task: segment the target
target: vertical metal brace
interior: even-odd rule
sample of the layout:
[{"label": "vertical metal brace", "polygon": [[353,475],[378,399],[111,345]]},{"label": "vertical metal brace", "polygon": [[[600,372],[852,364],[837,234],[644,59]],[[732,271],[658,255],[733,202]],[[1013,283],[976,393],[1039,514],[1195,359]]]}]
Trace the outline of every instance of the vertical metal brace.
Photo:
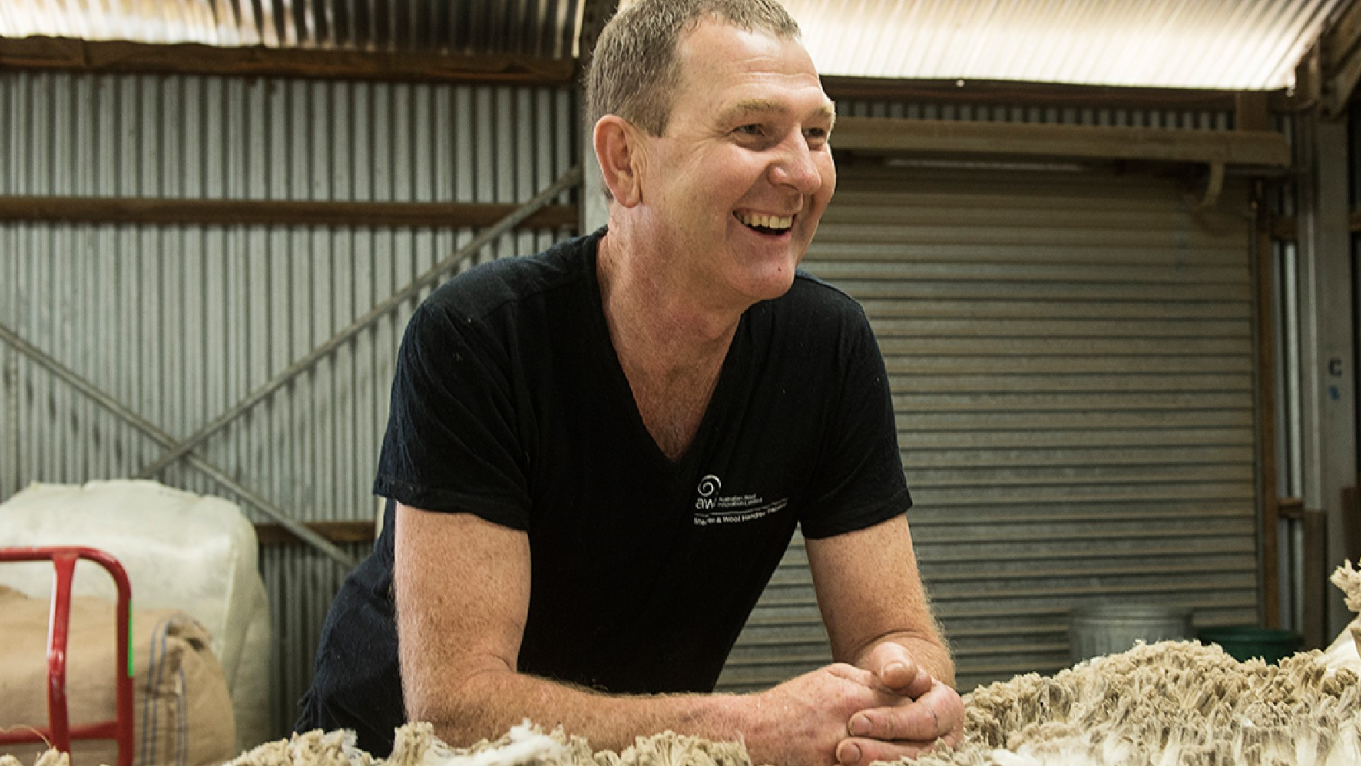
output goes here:
[{"label": "vertical metal brace", "polygon": [[3,440],[4,448],[0,453],[0,496],[9,479],[14,481],[13,491],[18,491],[19,463],[19,427],[18,414],[19,410],[18,353],[11,349],[6,349],[3,354],[2,366],[0,370],[0,394],[3,398],[4,414],[0,419],[0,427],[5,430],[0,436]]}]

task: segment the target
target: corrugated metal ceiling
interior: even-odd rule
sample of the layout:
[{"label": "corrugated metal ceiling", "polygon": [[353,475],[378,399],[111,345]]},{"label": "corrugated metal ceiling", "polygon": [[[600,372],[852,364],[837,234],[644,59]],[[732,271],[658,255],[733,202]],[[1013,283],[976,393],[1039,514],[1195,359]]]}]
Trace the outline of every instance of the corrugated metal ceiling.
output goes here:
[{"label": "corrugated metal ceiling", "polygon": [[[1016,80],[1135,86],[1267,90],[1291,86],[1294,67],[1343,0],[857,0],[785,0],[803,28],[808,47],[825,74],[917,79]],[[525,55],[562,59],[575,57],[585,0],[121,0],[6,0],[0,4],[0,38],[37,35],[150,42],[197,42],[215,45]]]},{"label": "corrugated metal ceiling", "polygon": [[1344,0],[861,0],[784,0],[804,30],[806,44],[823,73],[932,79],[994,79],[1110,85],[1241,90],[1272,90],[1292,85],[1294,67]]},{"label": "corrugated metal ceiling", "polygon": [[584,0],[0,0],[0,37],[46,36],[159,43],[193,42],[221,46],[255,46],[395,52],[430,52],[517,55],[564,59],[575,58]]}]

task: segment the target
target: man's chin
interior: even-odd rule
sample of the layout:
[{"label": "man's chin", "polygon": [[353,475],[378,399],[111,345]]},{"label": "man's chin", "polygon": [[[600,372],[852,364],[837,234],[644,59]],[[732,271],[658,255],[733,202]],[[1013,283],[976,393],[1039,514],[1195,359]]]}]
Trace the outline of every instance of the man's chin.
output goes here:
[{"label": "man's chin", "polygon": [[756,301],[772,300],[780,297],[787,293],[792,286],[795,274],[795,267],[791,264],[786,268],[766,274],[752,286],[752,293]]}]

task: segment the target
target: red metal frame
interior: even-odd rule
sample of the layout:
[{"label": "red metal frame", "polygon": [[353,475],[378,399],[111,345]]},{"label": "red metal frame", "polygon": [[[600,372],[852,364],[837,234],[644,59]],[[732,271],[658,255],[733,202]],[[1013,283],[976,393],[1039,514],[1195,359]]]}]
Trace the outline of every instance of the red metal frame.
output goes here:
[{"label": "red metal frame", "polygon": [[[0,549],[0,561],[51,561],[55,569],[47,648],[47,686],[49,727],[45,729],[0,732],[0,745],[36,742],[45,742],[57,750],[69,753],[72,739],[114,739],[118,748],[117,766],[130,766],[133,758],[133,732],[134,726],[132,661],[129,644],[131,586],[124,568],[113,556],[101,550],[84,547],[20,547]],[[115,656],[116,714],[115,719],[71,726],[66,696],[66,653],[69,630],[72,576],[78,559],[90,560],[102,566],[112,577],[117,589],[117,650]]]}]

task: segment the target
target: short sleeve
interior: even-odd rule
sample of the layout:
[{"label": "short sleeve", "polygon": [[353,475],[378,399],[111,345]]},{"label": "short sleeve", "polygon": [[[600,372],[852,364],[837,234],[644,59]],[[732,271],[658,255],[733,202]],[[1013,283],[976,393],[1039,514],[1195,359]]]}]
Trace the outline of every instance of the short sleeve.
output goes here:
[{"label": "short sleeve", "polygon": [[840,377],[823,445],[811,500],[800,522],[804,537],[816,539],[866,528],[905,512],[912,503],[903,473],[891,393],[884,361],[864,313],[856,305],[853,317],[847,324],[839,348]]},{"label": "short sleeve", "polygon": [[526,453],[517,436],[509,350],[497,341],[486,319],[461,318],[438,291],[423,303],[408,324],[400,347],[392,390],[389,418],[373,492],[412,507],[433,511],[474,514],[491,522],[522,530],[528,529],[530,507]]}]

